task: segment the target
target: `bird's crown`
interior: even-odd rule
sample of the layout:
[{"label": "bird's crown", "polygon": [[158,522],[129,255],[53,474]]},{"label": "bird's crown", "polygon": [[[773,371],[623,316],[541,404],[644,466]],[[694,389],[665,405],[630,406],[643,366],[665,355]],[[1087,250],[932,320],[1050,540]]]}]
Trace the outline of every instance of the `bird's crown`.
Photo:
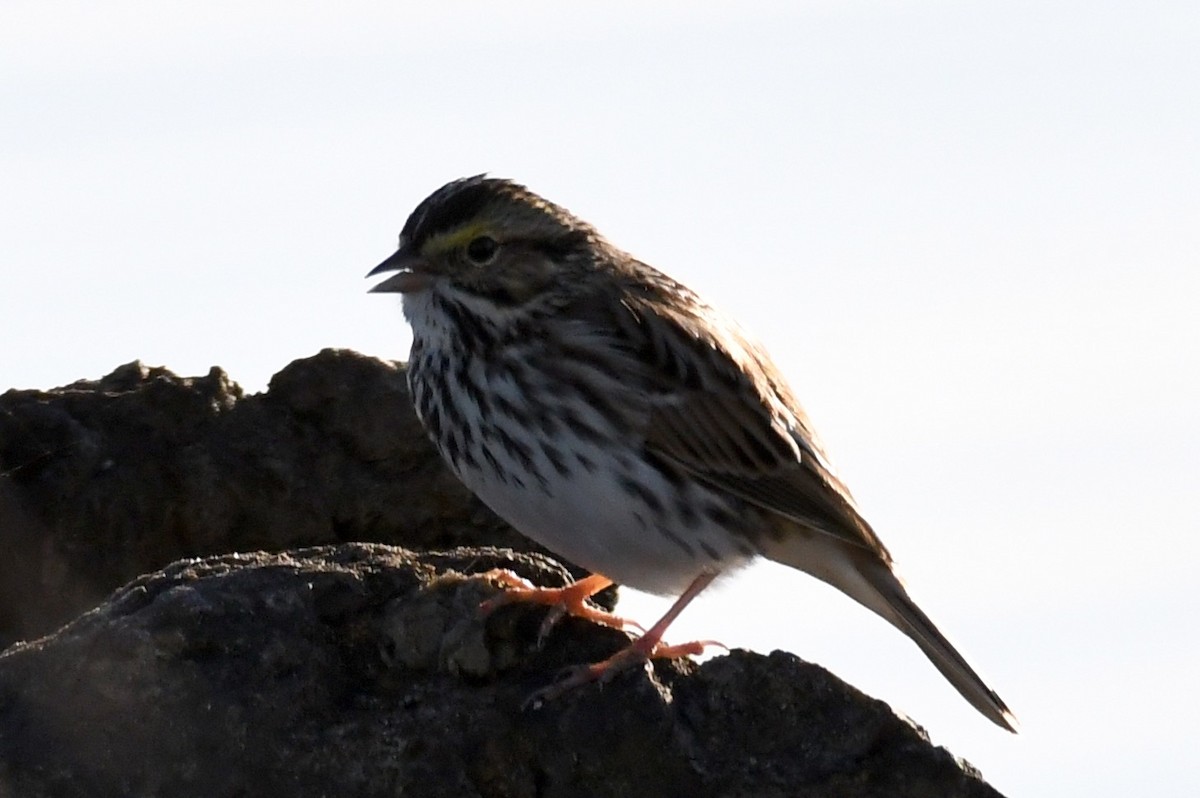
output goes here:
[{"label": "bird's crown", "polygon": [[577,243],[595,235],[593,228],[563,208],[541,197],[519,183],[482,174],[449,182],[422,201],[409,217],[401,233],[400,246],[430,259],[465,247],[482,237],[502,243],[517,241],[560,248]]}]

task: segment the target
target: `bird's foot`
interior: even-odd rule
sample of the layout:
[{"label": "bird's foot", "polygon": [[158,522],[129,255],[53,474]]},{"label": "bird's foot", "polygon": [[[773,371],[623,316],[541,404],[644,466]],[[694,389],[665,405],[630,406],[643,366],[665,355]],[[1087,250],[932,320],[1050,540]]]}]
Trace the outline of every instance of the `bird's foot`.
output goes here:
[{"label": "bird's foot", "polygon": [[650,641],[645,635],[601,662],[571,667],[562,672],[559,679],[530,695],[522,705],[522,709],[536,709],[578,687],[595,682],[601,684],[607,683],[620,673],[636,665],[647,663],[654,659],[671,659],[702,654],[707,647],[714,646],[728,649],[721,643],[713,640],[695,641],[670,646],[659,641]]},{"label": "bird's foot", "polygon": [[508,569],[493,569],[482,575],[499,583],[505,588],[504,592],[482,603],[479,609],[484,618],[502,606],[517,603],[532,603],[551,607],[542,623],[538,638],[539,645],[558,622],[565,616],[579,617],[606,626],[622,630],[629,628],[644,631],[642,626],[631,620],[588,605],[586,600],[612,584],[611,580],[598,575],[592,575],[561,588],[550,588],[538,587]]}]

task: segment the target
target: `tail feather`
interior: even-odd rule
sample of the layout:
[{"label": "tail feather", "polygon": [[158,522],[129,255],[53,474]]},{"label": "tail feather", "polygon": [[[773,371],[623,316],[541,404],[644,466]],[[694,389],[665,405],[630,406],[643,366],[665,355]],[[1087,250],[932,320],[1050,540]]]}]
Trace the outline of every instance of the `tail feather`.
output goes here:
[{"label": "tail feather", "polygon": [[771,559],[805,571],[840,590],[889,622],[912,639],[933,664],[967,701],[992,722],[1011,732],[1017,732],[1016,718],[997,694],[990,689],[929,618],[911,599],[889,565],[872,553],[855,549],[827,535],[811,534],[791,534],[777,542],[772,542],[765,553]]},{"label": "tail feather", "polygon": [[882,609],[867,605],[910,637],[961,695],[986,717],[1001,727],[1015,733],[1017,729],[1017,720],[1003,700],[989,687],[938,629],[932,621],[912,600],[899,580],[884,563],[872,564],[865,569],[867,580],[886,604]]}]

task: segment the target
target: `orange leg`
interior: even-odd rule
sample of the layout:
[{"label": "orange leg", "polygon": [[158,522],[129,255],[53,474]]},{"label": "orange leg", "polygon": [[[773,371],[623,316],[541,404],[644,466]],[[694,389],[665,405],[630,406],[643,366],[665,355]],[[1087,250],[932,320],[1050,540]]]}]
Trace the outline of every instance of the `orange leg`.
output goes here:
[{"label": "orange leg", "polygon": [[607,659],[597,663],[571,668],[563,679],[536,692],[525,702],[526,706],[536,707],[546,701],[555,699],[575,687],[597,681],[604,683],[628,667],[657,658],[672,658],[701,654],[707,646],[724,646],[716,641],[695,641],[677,645],[666,645],[662,643],[662,637],[668,627],[697,595],[712,582],[717,574],[705,572],[695,579],[661,619],[642,636]]},{"label": "orange leg", "polygon": [[502,606],[514,603],[532,603],[550,606],[551,612],[543,623],[540,638],[544,636],[561,618],[567,615],[578,617],[603,625],[619,629],[631,627],[642,631],[641,626],[635,622],[586,604],[586,600],[612,584],[612,580],[597,574],[586,577],[562,588],[539,588],[508,569],[493,569],[483,575],[501,583],[506,589],[503,593],[483,603],[479,609],[485,616]]}]

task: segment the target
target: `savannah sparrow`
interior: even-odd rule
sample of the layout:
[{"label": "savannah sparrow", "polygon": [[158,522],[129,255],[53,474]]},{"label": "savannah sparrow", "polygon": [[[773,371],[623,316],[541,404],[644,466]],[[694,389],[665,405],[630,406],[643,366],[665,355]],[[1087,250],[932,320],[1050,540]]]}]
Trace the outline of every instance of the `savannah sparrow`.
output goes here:
[{"label": "savannah sparrow", "polygon": [[566,612],[620,627],[623,620],[585,605],[584,600],[615,581],[651,593],[681,596],[664,618],[610,661],[584,667],[567,681],[573,685],[603,676],[631,662],[698,651],[704,645],[665,646],[661,641],[666,626],[714,578],[761,555],[807,572],[839,589],[907,634],[960,693],[985,716],[1007,730],[1015,730],[1014,716],[910,598],[892,569],[892,559],[833,470],[804,411],[763,349],[735,324],[683,285],[613,246],[587,223],[514,182],[480,175],[451,182],[428,197],[410,215],[400,235],[398,251],[369,273],[397,272],[370,290],[400,293],[414,336],[407,373],[417,413],[446,462],[469,488],[515,528],[594,575],[563,589],[536,588],[509,576],[508,600],[547,602]]}]

